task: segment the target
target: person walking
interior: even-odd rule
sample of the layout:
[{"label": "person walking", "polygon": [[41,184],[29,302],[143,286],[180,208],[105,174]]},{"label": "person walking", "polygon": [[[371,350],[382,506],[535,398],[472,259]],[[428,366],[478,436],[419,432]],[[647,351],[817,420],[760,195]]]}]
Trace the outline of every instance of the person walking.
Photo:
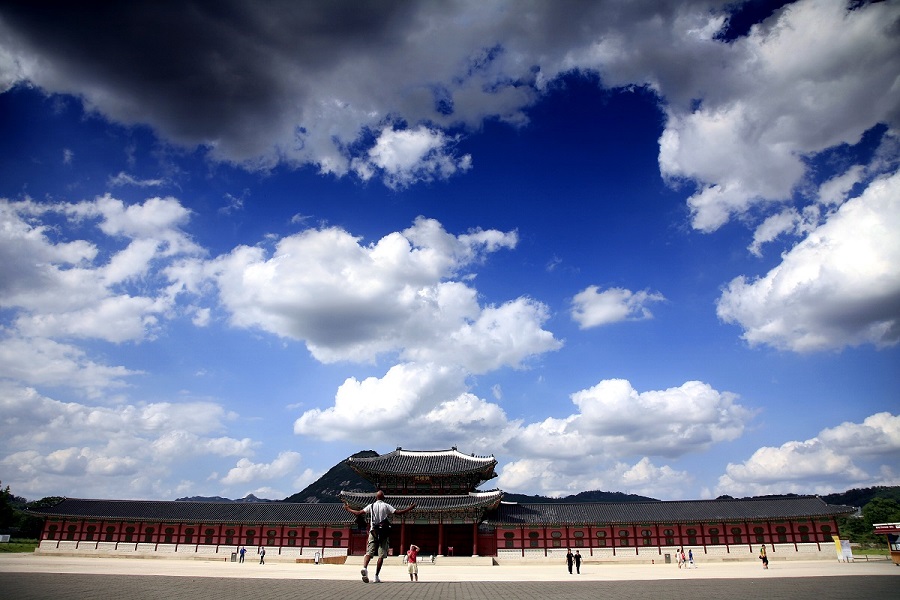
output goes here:
[{"label": "person walking", "polygon": [[572,574],[573,570],[574,555],[572,554],[571,549],[567,549],[566,560],[568,570],[569,574]]},{"label": "person walking", "polygon": [[239,552],[239,563],[244,563],[246,548],[242,546]]},{"label": "person walking", "polygon": [[363,583],[369,583],[368,565],[372,557],[377,556],[376,570],[374,582],[380,584],[380,573],[384,559],[388,555],[389,547],[389,531],[390,523],[387,519],[392,515],[402,515],[414,509],[417,505],[413,502],[405,509],[397,509],[385,501],[385,496],[383,490],[378,490],[375,495],[376,501],[367,505],[361,510],[353,509],[345,502],[343,508],[355,516],[368,515],[369,519],[369,530],[366,553],[361,571]]},{"label": "person walking", "polygon": [[765,545],[761,545],[759,557],[762,562],[763,569],[768,569],[768,560]]},{"label": "person walking", "polygon": [[580,568],[582,560],[582,557],[579,550],[576,550],[574,558],[574,561],[576,569],[577,574],[580,574]]},{"label": "person walking", "polygon": [[688,560],[690,568],[695,568],[693,556],[692,549],[689,549],[688,554]]},{"label": "person walking", "polygon": [[265,557],[266,551],[265,547],[261,547],[260,552],[260,559],[259,564],[265,564]]},{"label": "person walking", "polygon": [[408,574],[409,572],[410,581],[418,581],[418,572],[417,555],[420,549],[417,545],[411,544],[409,549],[406,554],[407,556]]}]

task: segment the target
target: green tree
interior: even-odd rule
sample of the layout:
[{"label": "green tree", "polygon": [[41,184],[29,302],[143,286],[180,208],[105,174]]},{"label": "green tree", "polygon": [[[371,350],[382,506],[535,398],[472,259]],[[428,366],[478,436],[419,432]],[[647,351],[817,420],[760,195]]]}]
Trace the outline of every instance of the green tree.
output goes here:
[{"label": "green tree", "polygon": [[15,514],[12,502],[12,495],[8,486],[4,489],[0,489],[0,530],[7,530],[14,525],[15,519]]},{"label": "green tree", "polygon": [[893,499],[883,498],[875,498],[864,506],[862,510],[863,518],[870,527],[877,523],[891,523],[900,522],[900,503]]},{"label": "green tree", "polygon": [[873,541],[874,537],[871,526],[862,518],[850,516],[839,519],[839,537],[857,543],[869,543]]},{"label": "green tree", "polygon": [[[23,511],[19,511],[19,519],[18,523],[21,537],[26,538],[35,539],[40,538],[44,523],[44,518],[31,515]],[[46,508],[54,506],[64,500],[65,497],[53,496],[51,497],[45,497],[39,500],[26,503],[23,507],[27,509],[40,508]]]}]

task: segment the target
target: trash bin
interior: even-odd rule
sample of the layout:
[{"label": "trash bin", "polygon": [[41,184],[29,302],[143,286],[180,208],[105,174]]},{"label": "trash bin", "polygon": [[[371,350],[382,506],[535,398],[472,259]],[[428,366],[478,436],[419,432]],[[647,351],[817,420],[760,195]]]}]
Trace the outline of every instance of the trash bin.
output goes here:
[{"label": "trash bin", "polygon": [[236,552],[232,552],[231,555],[231,562],[236,562],[237,558],[237,554]]},{"label": "trash bin", "polygon": [[664,553],[664,562],[667,564],[671,564],[671,554],[666,553],[665,555]]}]

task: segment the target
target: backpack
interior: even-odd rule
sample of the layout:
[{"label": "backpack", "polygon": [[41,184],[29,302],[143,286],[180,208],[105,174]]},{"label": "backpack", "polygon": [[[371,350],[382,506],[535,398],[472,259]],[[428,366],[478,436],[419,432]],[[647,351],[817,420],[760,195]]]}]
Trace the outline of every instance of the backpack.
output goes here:
[{"label": "backpack", "polygon": [[375,538],[379,540],[385,539],[390,533],[391,522],[386,518],[381,521],[377,523],[372,526],[372,532]]}]

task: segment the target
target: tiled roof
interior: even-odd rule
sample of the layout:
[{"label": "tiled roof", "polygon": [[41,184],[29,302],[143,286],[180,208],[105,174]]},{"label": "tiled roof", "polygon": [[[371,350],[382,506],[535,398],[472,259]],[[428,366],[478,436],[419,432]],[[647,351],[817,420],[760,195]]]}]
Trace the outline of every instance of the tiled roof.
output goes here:
[{"label": "tiled roof", "polygon": [[712,500],[623,503],[522,504],[514,503],[501,503],[497,510],[486,515],[486,523],[497,525],[538,523],[551,524],[576,523],[591,524],[618,523],[685,523],[774,520],[786,518],[836,516],[854,513],[854,507],[827,504],[819,497],[762,498],[742,500]]},{"label": "tiled roof", "polygon": [[140,521],[188,522],[202,523],[318,523],[345,524],[354,522],[354,517],[344,509],[341,503],[283,503],[279,502],[241,503],[181,501],[101,500],[67,498],[53,507],[35,509],[27,511],[38,516]]},{"label": "tiled roof", "polygon": [[498,461],[492,456],[486,457],[462,454],[455,447],[448,450],[432,451],[411,451],[398,448],[392,452],[374,457],[348,458],[348,465],[359,473],[417,476],[432,475],[447,475],[471,473],[483,473],[484,481],[497,477],[494,468]]},{"label": "tiled roof", "polygon": [[[484,492],[474,492],[463,495],[408,495],[398,496],[386,495],[384,500],[399,510],[414,502],[417,506],[416,511],[437,512],[466,509],[489,508],[498,504],[504,493],[498,489]],[[375,500],[375,493],[342,492],[341,497],[353,508],[360,509]]]},{"label": "tiled roof", "polygon": [[[520,524],[558,524],[679,523],[754,521],[847,515],[856,511],[853,507],[827,504],[817,497],[765,498],[745,500],[714,500],[626,503],[523,504],[499,502],[503,493],[500,489],[463,495],[433,495],[387,496],[386,500],[397,508],[402,508],[415,501],[419,511],[434,512],[498,507],[486,513],[485,523],[489,525]],[[337,503],[237,503],[178,501],[110,500],[73,499],[69,498],[52,507],[28,510],[33,515],[49,517],[105,519],[111,520],[204,523],[283,524],[317,523],[353,526],[356,518]],[[360,508],[374,500],[374,494],[346,492],[341,495],[353,506]]]}]

